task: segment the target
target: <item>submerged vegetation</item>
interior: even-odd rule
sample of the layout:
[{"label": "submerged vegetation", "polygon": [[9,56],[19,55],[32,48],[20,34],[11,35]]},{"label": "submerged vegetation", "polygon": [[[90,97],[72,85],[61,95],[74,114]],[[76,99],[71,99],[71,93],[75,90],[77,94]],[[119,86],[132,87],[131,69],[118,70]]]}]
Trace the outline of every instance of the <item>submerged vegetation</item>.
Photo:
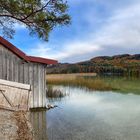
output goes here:
[{"label": "submerged vegetation", "polygon": [[114,90],[120,92],[118,91],[125,93],[131,93],[140,94],[140,80],[138,79],[129,78],[125,77],[105,77],[91,76],[91,73],[88,77],[88,74],[82,74],[80,77],[80,74],[49,74],[51,75],[47,75],[47,82],[52,85],[58,85],[71,86],[82,87],[93,90],[107,91],[111,91]]},{"label": "submerged vegetation", "polygon": [[49,85],[48,85],[46,93],[47,98],[61,98],[66,96],[66,93],[63,93],[62,91],[58,89],[54,89],[53,86]]}]

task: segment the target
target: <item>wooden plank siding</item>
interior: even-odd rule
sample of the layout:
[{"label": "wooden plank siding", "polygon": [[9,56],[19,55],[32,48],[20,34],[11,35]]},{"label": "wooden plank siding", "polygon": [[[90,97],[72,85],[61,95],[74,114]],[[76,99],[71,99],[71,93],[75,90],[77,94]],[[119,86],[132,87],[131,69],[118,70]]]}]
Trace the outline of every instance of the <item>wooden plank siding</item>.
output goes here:
[{"label": "wooden plank siding", "polygon": [[29,110],[29,99],[30,89],[31,89],[30,85],[18,83],[0,79],[0,108],[2,108],[10,110],[25,110],[25,111]]},{"label": "wooden plank siding", "polygon": [[22,59],[6,48],[1,45],[0,46],[0,79],[2,79],[17,82],[31,85],[31,91],[30,104],[30,108],[43,107],[47,106],[46,105],[46,82],[45,78],[46,72],[46,66],[45,64],[30,62],[28,62]]}]

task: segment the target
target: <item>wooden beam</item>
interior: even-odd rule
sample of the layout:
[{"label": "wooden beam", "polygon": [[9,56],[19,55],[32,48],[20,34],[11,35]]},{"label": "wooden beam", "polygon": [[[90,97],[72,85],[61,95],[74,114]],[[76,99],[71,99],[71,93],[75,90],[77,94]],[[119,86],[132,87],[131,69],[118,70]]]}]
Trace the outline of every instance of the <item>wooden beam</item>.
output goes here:
[{"label": "wooden beam", "polygon": [[14,82],[9,81],[0,79],[0,84],[2,85],[11,86],[9,87],[14,87],[27,90],[31,90],[31,86],[27,84],[25,84]]}]

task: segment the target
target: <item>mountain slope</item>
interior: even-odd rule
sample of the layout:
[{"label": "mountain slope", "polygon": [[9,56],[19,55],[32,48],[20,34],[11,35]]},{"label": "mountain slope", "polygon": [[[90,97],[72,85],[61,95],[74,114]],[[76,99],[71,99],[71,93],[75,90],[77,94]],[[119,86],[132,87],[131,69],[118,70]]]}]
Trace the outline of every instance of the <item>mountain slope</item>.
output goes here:
[{"label": "mountain slope", "polygon": [[93,58],[87,61],[77,63],[73,64],[69,64],[67,63],[63,64],[59,64],[52,66],[48,67],[47,69],[47,73],[73,73],[90,72],[95,72],[99,74],[109,74],[114,73],[112,74],[130,75],[140,75],[140,54],[131,55],[127,54],[122,54],[124,55],[106,56],[101,56]]}]

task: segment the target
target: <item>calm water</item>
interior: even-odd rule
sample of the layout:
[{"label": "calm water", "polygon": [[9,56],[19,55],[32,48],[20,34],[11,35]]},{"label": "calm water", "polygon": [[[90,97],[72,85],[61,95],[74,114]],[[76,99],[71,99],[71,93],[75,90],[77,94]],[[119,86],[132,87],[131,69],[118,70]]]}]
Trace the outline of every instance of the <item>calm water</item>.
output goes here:
[{"label": "calm water", "polygon": [[68,94],[65,98],[49,100],[49,103],[58,105],[60,107],[47,111],[33,112],[31,117],[32,119],[33,125],[35,132],[36,140],[140,140],[140,96],[132,93],[124,94],[116,92],[109,92],[89,91],[85,89],[82,89],[70,87],[57,86],[56,88]]}]

